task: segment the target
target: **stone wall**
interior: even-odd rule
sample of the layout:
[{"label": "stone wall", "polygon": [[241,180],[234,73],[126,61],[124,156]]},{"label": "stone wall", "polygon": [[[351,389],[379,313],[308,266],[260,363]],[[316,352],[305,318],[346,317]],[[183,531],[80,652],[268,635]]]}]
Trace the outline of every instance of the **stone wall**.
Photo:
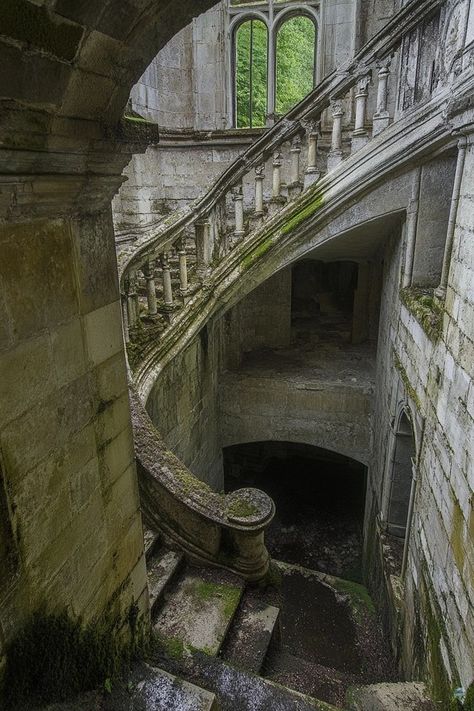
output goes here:
[{"label": "stone wall", "polygon": [[[367,510],[367,531],[373,530],[374,517],[378,514],[383,522],[386,516],[390,486],[393,429],[402,407],[410,413],[417,449],[415,468],[417,478],[413,520],[408,536],[407,568],[402,584],[392,581],[387,595],[393,594],[395,584],[403,611],[397,627],[396,617],[392,618],[399,644],[400,664],[408,676],[429,676],[437,698],[447,701],[455,686],[468,687],[474,676],[474,599],[473,498],[474,482],[472,476],[473,418],[472,393],[474,333],[474,303],[471,295],[473,252],[471,236],[474,228],[471,206],[474,171],[474,148],[471,144],[468,149],[461,192],[448,290],[440,338],[429,336],[416,317],[399,299],[401,250],[401,240],[393,239],[385,255],[385,278],[379,342],[374,460],[369,475],[369,488],[376,504]],[[367,539],[367,547],[371,547],[373,540]]]},{"label": "stone wall", "polygon": [[219,324],[210,321],[201,331],[197,338],[166,367],[153,387],[147,402],[148,413],[167,445],[195,475],[217,490],[223,489],[222,453],[219,438],[218,393],[218,378],[220,367],[220,355],[221,333]]},{"label": "stone wall", "polygon": [[65,609],[87,622],[102,611],[108,602],[115,597],[114,613],[123,617],[134,600],[145,613],[148,605],[142,531],[132,439],[112,225],[109,210],[99,218],[95,215],[72,221],[59,219],[3,225],[0,229],[0,299],[2,314],[0,333],[0,511],[7,538],[1,547],[2,572],[0,583],[0,648],[12,638],[31,613],[44,604],[49,612]]}]

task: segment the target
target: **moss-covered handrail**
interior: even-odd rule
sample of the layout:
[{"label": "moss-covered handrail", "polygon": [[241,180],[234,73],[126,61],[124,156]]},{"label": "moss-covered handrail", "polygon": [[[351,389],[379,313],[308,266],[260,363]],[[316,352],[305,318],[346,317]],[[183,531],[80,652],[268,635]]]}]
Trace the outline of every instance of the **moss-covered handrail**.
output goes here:
[{"label": "moss-covered handrail", "polygon": [[261,580],[268,571],[269,555],[264,543],[264,532],[273,518],[275,511],[274,502],[264,492],[250,488],[242,489],[227,495],[217,493],[191,473],[183,464],[165,445],[150,419],[134,387],[130,384],[130,399],[142,513],[146,524],[153,529],[162,531],[183,549],[190,558],[202,563],[223,567],[236,573],[250,581]]}]

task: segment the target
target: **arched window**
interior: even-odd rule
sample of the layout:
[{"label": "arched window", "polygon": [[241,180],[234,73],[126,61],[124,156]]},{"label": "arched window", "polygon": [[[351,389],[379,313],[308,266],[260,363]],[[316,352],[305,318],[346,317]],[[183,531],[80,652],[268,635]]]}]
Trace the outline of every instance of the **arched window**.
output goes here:
[{"label": "arched window", "polygon": [[413,476],[413,470],[416,451],[412,424],[404,411],[400,418],[395,438],[395,444],[392,465],[391,485],[387,521],[387,527],[390,534],[404,540],[406,533]]},{"label": "arched window", "polygon": [[239,128],[265,127],[267,108],[267,77],[268,55],[268,33],[264,22],[257,19],[243,21],[238,27],[235,34],[235,125]]},{"label": "arched window", "polygon": [[291,17],[279,26],[276,39],[276,85],[275,110],[278,115],[283,115],[306,96],[313,88],[315,84],[316,34],[316,26],[314,21],[306,16],[300,15]]}]

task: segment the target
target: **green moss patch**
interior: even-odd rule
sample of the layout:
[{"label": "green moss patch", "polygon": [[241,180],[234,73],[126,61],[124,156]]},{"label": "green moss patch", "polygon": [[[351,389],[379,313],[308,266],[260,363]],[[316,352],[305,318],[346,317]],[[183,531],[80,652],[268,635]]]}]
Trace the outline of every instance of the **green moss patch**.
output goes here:
[{"label": "green moss patch", "polygon": [[286,222],[282,230],[282,234],[285,235],[289,233],[301,225],[306,220],[314,215],[324,204],[324,200],[323,195],[319,193],[313,199],[310,203],[298,212]]},{"label": "green moss patch", "polygon": [[441,333],[443,316],[443,309],[434,296],[433,290],[414,287],[410,287],[401,290],[400,295],[401,301],[422,327],[428,337],[433,341],[437,341]]},{"label": "green moss patch", "polygon": [[350,603],[356,617],[360,618],[366,613],[372,616],[375,616],[376,612],[374,603],[366,587],[358,583],[352,581],[336,578],[331,581],[331,585],[339,591],[349,596],[350,600]]},{"label": "green moss patch", "polygon": [[267,238],[266,240],[257,246],[242,259],[242,265],[244,269],[249,269],[254,264],[271,248],[272,244],[271,238]]},{"label": "green moss patch", "polygon": [[245,499],[233,499],[229,505],[227,509],[227,514],[233,518],[247,518],[255,516],[259,513],[259,509],[253,504]]}]

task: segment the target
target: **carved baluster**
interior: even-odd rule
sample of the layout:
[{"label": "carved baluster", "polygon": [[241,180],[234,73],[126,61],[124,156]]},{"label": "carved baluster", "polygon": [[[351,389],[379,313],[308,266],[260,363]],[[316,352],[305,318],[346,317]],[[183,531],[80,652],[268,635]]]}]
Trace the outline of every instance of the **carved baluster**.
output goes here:
[{"label": "carved baluster", "polygon": [[266,164],[262,163],[255,168],[255,217],[261,219],[264,214],[264,191],[263,187],[265,175],[265,165]]},{"label": "carved baluster", "polygon": [[281,174],[282,158],[280,150],[276,150],[273,157],[272,195],[269,205],[269,212],[272,214],[276,212],[285,203],[285,199],[281,194]]},{"label": "carved baluster", "polygon": [[127,298],[127,305],[128,323],[130,328],[133,328],[136,324],[139,316],[136,274],[135,270],[131,270],[125,280],[125,287]]},{"label": "carved baluster", "polygon": [[308,150],[307,167],[305,172],[304,185],[305,188],[317,181],[321,174],[317,167],[317,150],[318,140],[320,133],[320,119],[311,122],[309,127],[308,138]]},{"label": "carved baluster", "polygon": [[377,103],[376,112],[373,117],[373,135],[376,135],[386,128],[387,128],[390,122],[390,116],[387,108],[388,92],[388,82],[390,74],[390,62],[387,62],[379,66],[378,76]]},{"label": "carved baluster", "polygon": [[124,340],[127,345],[130,341],[129,324],[128,316],[127,299],[127,295],[124,290],[121,294],[122,321],[123,326],[123,330]]},{"label": "carved baluster", "polygon": [[344,112],[342,100],[338,99],[331,101],[331,110],[333,119],[332,138],[331,149],[328,158],[328,169],[329,171],[337,167],[343,161],[342,144],[342,120],[345,112]]},{"label": "carved baluster", "polygon": [[353,152],[358,150],[368,142],[368,132],[366,128],[367,99],[368,97],[368,88],[370,81],[370,76],[366,75],[357,81],[357,88],[355,98],[355,126],[354,128],[351,147]]},{"label": "carved baluster", "polygon": [[143,266],[143,271],[146,281],[147,304],[148,308],[148,315],[152,317],[157,315],[157,308],[156,289],[154,277],[154,269],[155,265],[154,261],[150,260]]},{"label": "carved baluster", "polygon": [[185,297],[188,291],[188,277],[187,264],[186,241],[186,236],[183,232],[183,234],[177,242],[177,250],[179,261],[180,287],[180,293],[183,298]]},{"label": "carved baluster", "polygon": [[288,190],[290,198],[296,197],[302,191],[303,184],[300,179],[300,166],[301,144],[301,137],[298,135],[293,138],[290,151],[291,155],[291,168],[290,183],[288,186]]},{"label": "carved baluster", "polygon": [[173,296],[171,280],[171,275],[169,261],[169,252],[164,252],[160,258],[162,271],[163,289],[163,297],[165,309],[170,309],[173,305]]},{"label": "carved baluster", "polygon": [[245,235],[244,222],[244,210],[243,199],[244,201],[242,183],[239,184],[232,189],[232,198],[234,202],[235,214],[235,219],[234,242],[238,241]]},{"label": "carved baluster", "polygon": [[210,265],[212,257],[212,248],[211,241],[210,222],[208,217],[205,217],[195,223],[195,234],[196,246],[197,264],[196,271],[198,278],[202,281],[208,276],[210,269]]}]

